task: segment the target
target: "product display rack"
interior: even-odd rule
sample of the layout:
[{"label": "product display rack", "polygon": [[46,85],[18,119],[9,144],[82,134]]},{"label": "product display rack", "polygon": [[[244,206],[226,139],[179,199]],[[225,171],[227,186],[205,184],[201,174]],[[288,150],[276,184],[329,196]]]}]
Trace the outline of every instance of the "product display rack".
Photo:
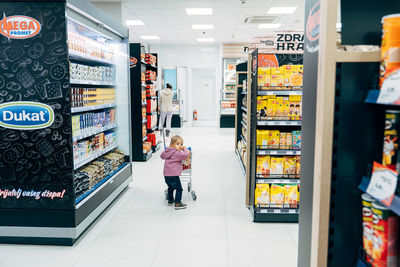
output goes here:
[{"label": "product display rack", "polygon": [[[23,86],[7,91],[9,97],[2,107],[24,105],[26,109],[36,106],[46,107],[44,118],[48,120],[47,124],[41,128],[26,124],[6,128],[0,127],[0,132],[4,145],[0,150],[0,154],[5,155],[0,171],[0,189],[16,193],[0,199],[0,215],[3,219],[0,224],[0,243],[15,243],[73,245],[87,228],[97,219],[128,185],[132,180],[130,120],[126,115],[130,107],[128,84],[127,44],[128,34],[127,29],[111,20],[107,15],[98,10],[89,1],[58,1],[0,2],[0,6],[6,17],[24,14],[25,18],[36,20],[42,27],[35,27],[40,34],[19,39],[11,39],[1,35],[0,39],[8,40],[0,45],[1,51],[8,51],[2,59],[3,65],[7,66],[17,60],[24,59],[28,63],[19,69],[17,75],[8,75],[5,82]],[[95,176],[92,170],[99,171]]]},{"label": "product display rack", "polygon": [[[304,63],[305,74],[304,81],[310,83],[307,88],[315,94],[313,99],[305,98],[308,102],[303,105],[303,124],[311,131],[303,132],[303,148],[312,148],[312,157],[305,157],[302,170],[304,177],[311,177],[306,182],[302,181],[302,193],[307,199],[307,204],[301,205],[299,239],[305,241],[299,251],[298,266],[372,266],[365,262],[363,248],[363,209],[361,197],[369,183],[373,162],[382,162],[385,121],[385,110],[400,110],[394,106],[370,104],[374,101],[369,94],[371,89],[377,89],[380,66],[380,50],[373,47],[381,45],[382,31],[382,16],[400,12],[399,1],[378,2],[374,1],[320,1],[321,21],[319,27],[319,37],[317,41],[305,38],[305,47],[320,47],[317,51],[305,52]],[[336,26],[339,11],[341,20],[341,43],[337,39]],[[306,1],[306,18],[312,15],[307,13],[318,1]],[[395,212],[398,199],[397,192],[390,208]],[[364,7],[358,12],[353,11],[360,5]],[[366,21],[360,25],[358,21]]]},{"label": "product display rack", "polygon": [[[247,91],[247,67],[248,63],[246,62],[236,65],[236,99],[237,107],[235,111],[235,150],[245,176],[246,174],[246,160],[247,156],[246,141],[246,132],[243,132],[242,127],[246,128],[247,110],[247,94],[242,93]],[[238,145],[240,141],[242,145]]]},{"label": "product display rack", "polygon": [[142,47],[140,43],[130,43],[130,73],[131,95],[131,109],[132,131],[133,145],[132,143],[133,157],[133,161],[146,161],[150,159],[154,151],[158,150],[160,145],[152,146],[151,149],[145,149],[144,144],[148,139],[147,134],[152,132],[157,129],[156,125],[149,129],[148,120],[148,115],[158,114],[156,110],[150,113],[147,111],[148,100],[155,99],[157,100],[157,95],[149,96],[147,93],[147,85],[152,83],[152,82],[144,80],[146,70],[152,70],[156,71],[157,67],[146,63],[144,47]]},{"label": "product display rack", "polygon": [[[250,137],[250,142],[247,142],[250,160],[249,181],[249,206],[255,222],[298,222],[299,211],[298,204],[283,204],[275,205],[271,204],[267,205],[256,205],[255,200],[255,189],[257,184],[287,184],[293,185],[300,184],[300,179],[295,177],[291,178],[286,177],[272,176],[271,179],[260,176],[257,172],[257,156],[294,156],[301,155],[300,149],[269,149],[257,146],[257,129],[266,130],[279,130],[284,131],[301,130],[301,120],[269,120],[258,118],[257,112],[257,97],[266,95],[277,96],[302,95],[301,88],[279,89],[263,88],[258,85],[258,68],[260,63],[259,56],[267,56],[264,54],[259,54],[257,48],[251,55],[251,89],[248,95],[251,99],[251,117],[248,124],[248,129]],[[302,64],[302,54],[294,56],[276,54],[272,55],[276,58],[277,66]],[[265,67],[276,65],[266,65]]]}]

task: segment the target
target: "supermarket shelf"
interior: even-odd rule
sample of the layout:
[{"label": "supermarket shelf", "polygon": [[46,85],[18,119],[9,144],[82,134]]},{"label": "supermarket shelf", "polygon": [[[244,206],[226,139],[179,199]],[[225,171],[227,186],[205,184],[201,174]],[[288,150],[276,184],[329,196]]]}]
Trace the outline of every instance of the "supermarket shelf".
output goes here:
[{"label": "supermarket shelf", "polygon": [[156,82],[157,81],[150,80],[146,80],[146,84],[152,84]]},{"label": "supermarket shelf", "polygon": [[276,155],[280,156],[289,155],[301,155],[301,150],[269,150],[257,149],[257,155]]},{"label": "supermarket shelf", "polygon": [[114,128],[117,126],[115,122],[114,124],[113,124],[103,127],[93,130],[93,131],[82,134],[76,135],[78,136],[73,136],[73,141],[77,141],[83,139],[97,134]]},{"label": "supermarket shelf", "polygon": [[236,149],[236,153],[240,163],[241,168],[244,174],[245,176],[246,174],[246,168],[244,164],[241,156],[238,150],[239,149]]},{"label": "supermarket shelf", "polygon": [[241,108],[241,109],[246,112],[247,112],[247,107],[246,109],[243,105]]},{"label": "supermarket shelf", "polygon": [[149,99],[157,99],[157,96],[149,96],[151,97],[146,97]]},{"label": "supermarket shelf", "polygon": [[147,101],[146,100],[142,100],[142,106],[145,105],[147,105]]},{"label": "supermarket shelf", "polygon": [[247,95],[247,89],[246,91],[242,91],[242,93],[240,94]]},{"label": "supermarket shelf", "polygon": [[143,139],[143,142],[145,142],[148,138],[146,135]]},{"label": "supermarket shelf", "polygon": [[157,114],[157,111],[154,111],[150,113],[147,113],[147,115],[152,115]]},{"label": "supermarket shelf", "polygon": [[151,129],[147,129],[147,131],[153,131],[157,129],[157,126],[152,127]]},{"label": "supermarket shelf", "polygon": [[258,91],[258,95],[260,96],[271,95],[281,95],[285,96],[294,95],[302,95],[303,93],[303,91],[299,90],[287,91],[289,90],[270,90],[272,91],[266,90],[261,90],[263,91]]},{"label": "supermarket shelf", "polygon": [[146,87],[146,83],[141,83],[142,88],[143,87]]},{"label": "supermarket shelf", "polygon": [[143,119],[142,122],[142,123],[146,123],[147,121],[147,119]]},{"label": "supermarket shelf", "polygon": [[146,63],[146,66],[154,69],[155,70],[157,70],[157,66],[156,66],[149,64]]},{"label": "supermarket shelf", "polygon": [[[399,217],[400,215],[400,197],[396,195],[395,195],[390,206],[388,208],[398,215]],[[370,182],[370,178],[368,177],[362,177],[361,183],[360,184],[358,188],[362,191],[366,193],[366,191]],[[386,206],[385,204],[381,203],[382,205]]]},{"label": "supermarket shelf", "polygon": [[256,208],[256,213],[267,214],[297,214],[299,213],[299,209],[297,208]]},{"label": "supermarket shelf", "polygon": [[147,63],[143,61],[141,61],[141,64],[147,65]]},{"label": "supermarket shelf", "polygon": [[70,84],[79,85],[89,85],[106,86],[115,86],[115,84],[111,82],[98,82],[83,80],[74,79],[70,79]]},{"label": "supermarket shelf", "polygon": [[241,133],[240,137],[241,135],[241,138],[245,144],[247,148],[247,142],[243,135]]},{"label": "supermarket shelf", "polygon": [[247,126],[245,122],[243,121],[241,121],[241,123],[246,130],[247,128]]},{"label": "supermarket shelf", "polygon": [[79,107],[71,108],[71,113],[77,113],[81,112],[97,110],[109,108],[116,107],[116,103],[109,103],[111,104],[97,105],[83,107]]},{"label": "supermarket shelf", "polygon": [[152,156],[153,155],[153,151],[151,149],[149,152],[143,155],[143,159],[144,161],[148,161]]},{"label": "supermarket shelf", "polygon": [[152,149],[153,153],[154,153],[161,149],[161,144],[163,143],[159,142],[156,146],[152,146]]},{"label": "supermarket shelf", "polygon": [[379,90],[369,90],[368,94],[365,100],[365,103],[377,104],[382,105],[388,106],[399,107],[400,105],[400,99],[398,99],[395,101],[391,103],[382,103],[378,102],[379,95],[381,91]]},{"label": "supermarket shelf", "polygon": [[106,148],[101,151],[97,152],[92,155],[85,158],[84,159],[74,163],[74,170],[75,170],[83,166],[101,156],[116,148],[117,148],[117,144],[115,144]]},{"label": "supermarket shelf", "polygon": [[378,49],[370,51],[346,51],[341,49],[337,49],[336,54],[336,62],[380,62],[380,49]]},{"label": "supermarket shelf", "polygon": [[273,184],[271,183],[278,184],[296,184],[294,183],[300,184],[300,179],[298,178],[284,178],[280,179],[268,178],[257,178],[256,181],[257,184]]},{"label": "supermarket shelf", "polygon": [[269,121],[263,120],[258,120],[257,122],[257,126],[300,126],[302,125],[302,121],[301,120],[295,121],[272,121],[274,120]]},{"label": "supermarket shelf", "polygon": [[84,53],[69,49],[68,53],[70,60],[77,60],[91,62],[101,63],[111,65],[115,65],[112,61],[96,57],[91,56]]},{"label": "supermarket shelf", "polygon": [[[124,163],[119,167],[112,173],[100,181],[87,192],[83,194],[79,197],[76,200],[76,204],[80,203],[82,200],[86,200],[85,201],[94,196],[101,188],[103,184],[112,178],[118,175],[118,173],[122,171],[123,168],[127,167],[127,163]],[[80,205],[77,206],[77,207],[78,208]]]}]

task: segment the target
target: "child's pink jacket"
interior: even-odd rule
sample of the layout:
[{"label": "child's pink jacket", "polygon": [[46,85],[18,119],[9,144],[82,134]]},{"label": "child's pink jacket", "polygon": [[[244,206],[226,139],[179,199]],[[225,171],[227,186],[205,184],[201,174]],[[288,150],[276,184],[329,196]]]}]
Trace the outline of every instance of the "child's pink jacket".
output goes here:
[{"label": "child's pink jacket", "polygon": [[179,151],[173,148],[169,147],[168,147],[160,155],[161,159],[165,160],[163,176],[179,176],[181,175],[182,167],[182,161],[186,159],[187,158],[189,154],[189,150],[187,148],[183,151]]}]

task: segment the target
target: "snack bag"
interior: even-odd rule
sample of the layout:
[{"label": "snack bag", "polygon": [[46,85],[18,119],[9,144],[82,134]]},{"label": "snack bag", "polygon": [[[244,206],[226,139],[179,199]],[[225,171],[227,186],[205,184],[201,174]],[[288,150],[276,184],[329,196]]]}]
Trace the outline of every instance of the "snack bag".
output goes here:
[{"label": "snack bag", "polygon": [[301,149],[301,131],[293,131],[292,134],[293,138],[292,149]]},{"label": "snack bag", "polygon": [[298,200],[297,202],[298,193],[298,189],[297,184],[288,184],[284,186],[286,190],[285,195],[285,204],[289,205],[292,208],[297,208]]},{"label": "snack bag", "polygon": [[256,184],[255,193],[255,205],[258,206],[262,206],[269,205],[270,203],[270,185],[268,184]]},{"label": "snack bag", "polygon": [[296,178],[300,178],[301,170],[301,156],[296,156]]},{"label": "snack bag", "polygon": [[270,156],[257,156],[257,175],[260,175],[264,177],[269,177],[270,173]]},{"label": "snack bag", "polygon": [[273,175],[278,175],[282,176],[283,174],[284,164],[283,157],[271,157],[270,162],[271,160],[270,169],[270,174]]},{"label": "snack bag", "polygon": [[268,135],[268,149],[279,149],[279,145],[280,131],[278,130],[269,130]]},{"label": "snack bag", "polygon": [[292,138],[292,133],[287,133],[286,136],[286,149],[292,149],[292,141],[293,143]]},{"label": "snack bag", "polygon": [[270,193],[270,204],[273,205],[283,205],[285,200],[285,191],[286,191],[283,185],[277,184],[271,184]]},{"label": "snack bag", "polygon": [[296,158],[291,156],[288,156],[284,157],[284,177],[293,178],[295,178],[296,174]]}]

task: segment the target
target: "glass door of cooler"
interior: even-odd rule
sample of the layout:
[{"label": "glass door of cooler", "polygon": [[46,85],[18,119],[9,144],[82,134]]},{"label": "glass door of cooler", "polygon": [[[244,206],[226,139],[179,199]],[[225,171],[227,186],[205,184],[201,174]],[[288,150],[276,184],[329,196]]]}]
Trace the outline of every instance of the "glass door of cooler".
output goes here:
[{"label": "glass door of cooler", "polygon": [[244,62],[244,59],[236,58],[223,58],[223,82],[221,92],[221,102],[220,111],[221,115],[234,115],[236,106],[236,65],[240,63]]}]

